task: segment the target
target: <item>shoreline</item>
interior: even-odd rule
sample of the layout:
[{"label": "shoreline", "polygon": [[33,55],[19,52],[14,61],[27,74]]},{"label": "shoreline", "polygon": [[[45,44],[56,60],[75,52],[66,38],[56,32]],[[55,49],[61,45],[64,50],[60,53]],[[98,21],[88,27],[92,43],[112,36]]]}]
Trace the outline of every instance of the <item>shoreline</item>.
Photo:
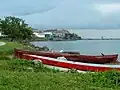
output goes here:
[{"label": "shoreline", "polygon": [[82,40],[89,41],[95,40],[102,41],[106,41],[104,40],[108,41],[112,41],[117,40],[119,41],[120,39],[83,39],[79,40],[48,40],[44,41],[46,40],[42,41],[37,40],[31,41],[29,42],[56,42],[69,41],[84,41]]}]

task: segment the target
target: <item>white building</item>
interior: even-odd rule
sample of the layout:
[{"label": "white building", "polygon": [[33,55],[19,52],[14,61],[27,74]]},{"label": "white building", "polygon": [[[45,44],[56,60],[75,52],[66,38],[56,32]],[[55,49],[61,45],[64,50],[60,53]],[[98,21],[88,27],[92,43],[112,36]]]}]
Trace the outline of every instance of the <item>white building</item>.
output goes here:
[{"label": "white building", "polygon": [[33,34],[38,37],[41,38],[46,38],[44,37],[49,38],[52,36],[52,32],[44,32],[40,33],[34,32]]},{"label": "white building", "polygon": [[46,38],[51,38],[53,34],[52,32],[45,32],[41,33],[44,34]]},{"label": "white building", "polygon": [[8,35],[3,35],[1,31],[0,34],[1,37],[6,37]]},{"label": "white building", "polygon": [[0,31],[0,36],[2,36],[2,33]]},{"label": "white building", "polygon": [[40,33],[42,34],[35,32],[33,34],[38,37],[41,38],[45,38],[45,34]]}]

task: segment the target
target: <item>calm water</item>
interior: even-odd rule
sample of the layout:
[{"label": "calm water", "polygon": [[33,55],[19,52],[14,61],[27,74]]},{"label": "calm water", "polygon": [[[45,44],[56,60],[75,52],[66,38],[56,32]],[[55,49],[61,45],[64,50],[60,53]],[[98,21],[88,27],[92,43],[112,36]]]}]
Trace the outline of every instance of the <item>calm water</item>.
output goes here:
[{"label": "calm water", "polygon": [[[60,51],[61,49],[65,51],[77,51],[81,53],[81,54],[100,55],[100,53],[109,54],[116,54],[116,53],[120,55],[120,40],[80,40],[78,41],[57,41],[41,42],[33,42],[34,45],[39,46],[47,46],[51,49],[52,49],[56,51]],[[69,30],[71,33],[75,33],[79,35],[84,38],[99,38],[103,37],[108,38],[120,38],[120,29],[110,29],[102,30],[98,29],[100,30],[94,29],[69,29]],[[119,55],[119,59],[120,61],[120,57]]]},{"label": "calm water", "polygon": [[82,54],[90,54],[99,55],[100,53],[109,54],[120,54],[120,40],[79,40],[77,41],[56,41],[40,42],[32,42],[34,45],[39,46],[45,46],[49,47],[49,48],[54,50],[56,51],[60,51],[61,49],[65,51],[77,51],[81,53]]}]

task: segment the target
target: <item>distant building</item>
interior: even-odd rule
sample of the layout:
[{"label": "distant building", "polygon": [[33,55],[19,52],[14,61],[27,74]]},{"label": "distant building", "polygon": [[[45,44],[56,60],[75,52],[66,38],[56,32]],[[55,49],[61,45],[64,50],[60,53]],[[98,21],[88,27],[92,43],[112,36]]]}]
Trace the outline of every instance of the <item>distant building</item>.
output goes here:
[{"label": "distant building", "polygon": [[43,33],[42,32],[41,30],[33,30],[33,32],[39,33]]},{"label": "distant building", "polygon": [[45,30],[41,33],[43,33],[47,36],[45,37],[64,37],[66,35],[64,34],[69,34],[69,31],[62,29],[48,29],[50,30]]},{"label": "distant building", "polygon": [[2,33],[0,31],[0,36],[2,36]]},{"label": "distant building", "polygon": [[44,34],[46,38],[51,38],[53,34],[52,32],[43,32],[40,34]]},{"label": "distant building", "polygon": [[32,31],[35,32],[32,34],[34,34],[38,37],[42,38],[53,39],[54,40],[55,39],[60,40],[66,37],[67,34],[67,37],[70,33],[71,34],[68,30],[62,29],[50,29],[49,30],[45,30],[41,31],[37,30]]},{"label": "distant building", "polygon": [[47,30],[42,31],[44,32],[54,32],[58,30],[59,29],[51,29]]},{"label": "distant building", "polygon": [[0,32],[0,36],[2,37],[6,37],[7,35],[2,34],[2,32]]},{"label": "distant building", "polygon": [[43,34],[39,34],[41,33],[34,32],[33,34],[37,37],[41,38],[45,38],[45,35]]},{"label": "distant building", "polygon": [[70,34],[70,32],[66,30],[62,29],[63,30],[58,30],[53,32],[54,35],[60,37],[65,37],[66,34]]},{"label": "distant building", "polygon": [[43,32],[41,33],[37,32],[32,33],[37,37],[42,38],[51,38],[52,36],[52,32]]},{"label": "distant building", "polygon": [[61,39],[65,37],[66,35],[70,34],[70,32],[64,29],[48,29],[50,30],[45,30],[41,33],[44,33],[46,36],[47,37],[54,39],[60,39],[61,37]]},{"label": "distant building", "polygon": [[104,38],[102,35],[101,39],[103,40]]}]

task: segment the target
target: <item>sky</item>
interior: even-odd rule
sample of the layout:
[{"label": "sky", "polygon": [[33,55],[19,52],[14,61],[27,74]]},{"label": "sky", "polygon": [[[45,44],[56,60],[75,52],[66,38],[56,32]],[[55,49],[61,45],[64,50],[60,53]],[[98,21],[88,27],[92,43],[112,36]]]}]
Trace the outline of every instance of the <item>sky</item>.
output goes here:
[{"label": "sky", "polygon": [[95,30],[97,29],[70,29],[68,30],[72,33],[75,33],[83,38],[99,38],[100,40],[101,37],[106,38],[120,38],[120,29],[104,29],[106,30],[100,29]]},{"label": "sky", "polygon": [[14,16],[19,17],[25,20],[31,26],[35,28],[120,28],[120,0],[0,0],[0,16],[1,18],[5,16]]}]

